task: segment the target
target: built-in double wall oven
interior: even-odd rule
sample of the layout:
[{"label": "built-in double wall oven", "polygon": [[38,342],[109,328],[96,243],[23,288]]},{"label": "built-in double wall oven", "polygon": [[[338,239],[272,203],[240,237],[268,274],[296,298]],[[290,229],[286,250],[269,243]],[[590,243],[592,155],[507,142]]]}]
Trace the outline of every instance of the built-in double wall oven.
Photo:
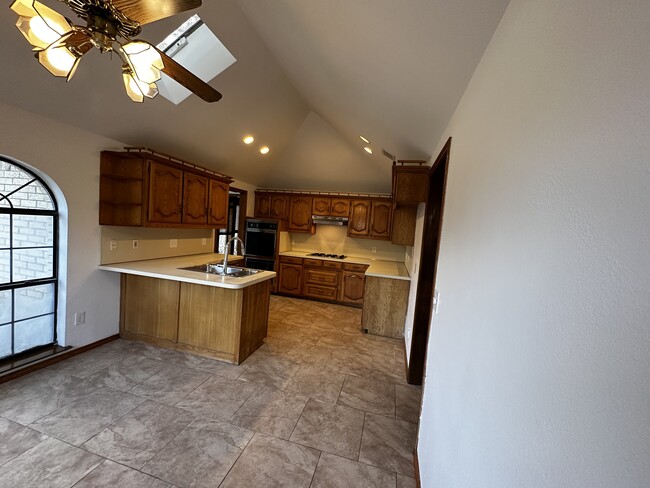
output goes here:
[{"label": "built-in double wall oven", "polygon": [[273,271],[275,263],[276,251],[278,244],[278,224],[277,220],[263,219],[246,219],[246,225],[245,266],[249,268]]}]

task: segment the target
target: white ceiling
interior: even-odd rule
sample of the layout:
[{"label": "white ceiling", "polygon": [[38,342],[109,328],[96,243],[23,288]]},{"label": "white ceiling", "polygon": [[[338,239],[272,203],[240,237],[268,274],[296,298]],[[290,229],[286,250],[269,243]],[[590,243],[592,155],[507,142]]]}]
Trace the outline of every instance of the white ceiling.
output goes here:
[{"label": "white ceiling", "polygon": [[[390,191],[390,162],[379,153],[382,146],[402,159],[429,159],[507,5],[509,0],[209,0],[199,9],[145,26],[141,38],[156,44],[193,13],[198,13],[238,61],[210,83],[223,94],[223,100],[210,105],[193,96],[177,106],[161,97],[135,105],[124,93],[119,60],[93,50],[84,57],[75,76],[68,84],[51,76],[31,56],[30,47],[14,25],[16,17],[7,7],[0,12],[0,101],[133,145],[152,147],[212,168],[254,185],[338,191]],[[63,4],[50,0],[41,0],[70,18],[75,17]],[[370,139],[374,155],[363,153],[360,133]],[[242,145],[241,138],[250,132],[257,138],[252,147]],[[272,148],[268,156],[261,156],[256,149],[263,144]]]}]

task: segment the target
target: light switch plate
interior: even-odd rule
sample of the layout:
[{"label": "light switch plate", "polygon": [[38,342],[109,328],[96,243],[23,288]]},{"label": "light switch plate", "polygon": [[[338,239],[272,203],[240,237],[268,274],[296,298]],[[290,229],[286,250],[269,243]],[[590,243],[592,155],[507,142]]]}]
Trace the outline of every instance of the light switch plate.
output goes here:
[{"label": "light switch plate", "polygon": [[176,248],[178,246],[178,242],[177,239],[170,239],[169,244],[170,248]]}]

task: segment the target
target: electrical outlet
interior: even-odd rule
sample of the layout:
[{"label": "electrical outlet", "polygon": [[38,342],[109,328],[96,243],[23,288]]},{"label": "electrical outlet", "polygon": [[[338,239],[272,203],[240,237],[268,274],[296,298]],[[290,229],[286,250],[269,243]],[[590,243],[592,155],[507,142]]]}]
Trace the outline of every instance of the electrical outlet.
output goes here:
[{"label": "electrical outlet", "polygon": [[170,239],[169,243],[169,247],[172,248],[177,248],[178,244],[178,243],[177,239]]},{"label": "electrical outlet", "polygon": [[132,249],[138,249],[139,247],[139,243],[137,239],[133,239],[132,242]]},{"label": "electrical outlet", "polygon": [[207,245],[207,240],[206,238],[202,238],[202,244],[203,246]]},{"label": "electrical outlet", "polygon": [[85,322],[86,313],[84,310],[83,312],[79,312],[75,313],[74,318],[74,325],[76,326],[80,326],[86,323]]},{"label": "electrical outlet", "polygon": [[376,247],[372,247],[371,251],[374,255],[377,251],[377,248]]},{"label": "electrical outlet", "polygon": [[109,247],[111,252],[112,251],[117,250],[118,246],[118,244],[117,240],[110,240]]}]

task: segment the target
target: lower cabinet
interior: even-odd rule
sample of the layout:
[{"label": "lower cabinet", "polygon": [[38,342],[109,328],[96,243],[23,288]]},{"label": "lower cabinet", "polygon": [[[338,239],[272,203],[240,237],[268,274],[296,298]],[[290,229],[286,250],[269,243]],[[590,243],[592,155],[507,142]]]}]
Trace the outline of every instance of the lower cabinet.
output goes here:
[{"label": "lower cabinet", "polygon": [[120,335],[125,338],[139,340],[172,349],[180,350],[239,364],[263,344],[267,331],[270,290],[269,280],[240,289],[231,289],[132,275],[122,275],[121,288],[121,302]]},{"label": "lower cabinet", "polygon": [[[302,292],[302,274],[303,270],[302,265],[302,259],[298,258],[293,258],[293,262],[286,262],[281,258],[279,269],[279,275],[278,292],[283,294],[301,296]],[[299,263],[294,262],[299,261]]]},{"label": "lower cabinet", "polygon": [[368,306],[363,306],[362,321],[362,327],[371,334],[400,339],[403,337],[411,281],[370,276],[366,278],[365,291]]},{"label": "lower cabinet", "polygon": [[368,265],[313,259],[281,256],[279,268],[279,283],[277,291],[280,294],[329,301],[359,307],[363,304],[365,275]]}]

